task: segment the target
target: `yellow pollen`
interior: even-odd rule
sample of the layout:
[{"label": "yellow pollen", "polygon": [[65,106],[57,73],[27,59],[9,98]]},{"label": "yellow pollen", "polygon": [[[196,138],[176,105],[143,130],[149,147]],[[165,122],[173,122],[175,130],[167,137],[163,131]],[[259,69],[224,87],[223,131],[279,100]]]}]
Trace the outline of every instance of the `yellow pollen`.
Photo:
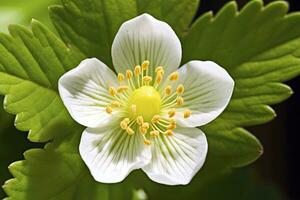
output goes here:
[{"label": "yellow pollen", "polygon": [[155,130],[150,132],[150,136],[153,136],[154,137],[159,135],[159,131]]},{"label": "yellow pollen", "polygon": [[136,120],[138,125],[142,125],[144,122],[144,121],[142,116],[138,116]]},{"label": "yellow pollen", "polygon": [[147,139],[145,139],[144,142],[145,145],[150,145],[151,143],[151,141]]},{"label": "yellow pollen", "polygon": [[124,77],[125,78],[123,74],[122,73],[118,73],[118,81],[120,82],[124,81]]},{"label": "yellow pollen", "polygon": [[141,66],[137,65],[134,70],[135,76],[139,76],[141,73]]},{"label": "yellow pollen", "polygon": [[117,92],[115,88],[113,87],[109,87],[109,93],[111,96],[115,96]]},{"label": "yellow pollen", "polygon": [[173,131],[171,130],[167,130],[165,133],[165,135],[170,136],[172,136],[173,135]]},{"label": "yellow pollen", "polygon": [[146,134],[147,133],[147,129],[143,128],[144,127],[139,127],[139,132],[140,130],[141,134]]},{"label": "yellow pollen", "polygon": [[172,130],[176,128],[176,124],[169,124],[167,127],[167,129]]},{"label": "yellow pollen", "polygon": [[159,73],[163,75],[164,73],[163,67],[161,66],[157,67],[156,66],[155,73]]},{"label": "yellow pollen", "polygon": [[117,90],[118,93],[122,93],[128,89],[128,86],[122,85],[124,86],[119,86]]},{"label": "yellow pollen", "polygon": [[120,123],[120,127],[124,130],[126,130],[128,126],[128,125],[125,121],[121,121]]},{"label": "yellow pollen", "polygon": [[125,118],[123,121],[128,124],[130,121],[130,119],[129,118]]},{"label": "yellow pollen", "polygon": [[145,60],[142,64],[142,68],[143,70],[147,70],[149,66],[150,62],[147,60]]},{"label": "yellow pollen", "polygon": [[126,131],[129,135],[133,135],[134,133],[133,128],[132,130],[129,126],[128,128],[127,126]]},{"label": "yellow pollen", "polygon": [[177,71],[172,73],[169,75],[169,80],[172,81],[177,81],[179,77],[179,73]]},{"label": "yellow pollen", "polygon": [[176,91],[178,94],[182,94],[184,91],[184,87],[181,83],[177,88]]},{"label": "yellow pollen", "polygon": [[151,123],[156,123],[160,120],[160,116],[158,115],[154,115],[151,121],[153,122]]},{"label": "yellow pollen", "polygon": [[134,104],[132,104],[131,107],[131,111],[132,113],[136,113],[137,109],[137,106]]},{"label": "yellow pollen", "polygon": [[133,117],[142,116],[145,121],[151,121],[152,117],[160,112],[161,103],[161,99],[160,95],[154,87],[150,86],[143,86],[133,91],[128,100],[129,104],[129,106],[134,105],[136,105],[136,112],[133,116]]},{"label": "yellow pollen", "polygon": [[183,104],[184,103],[184,99],[181,97],[177,97],[176,102],[177,105],[179,106]]},{"label": "yellow pollen", "polygon": [[187,109],[188,110],[185,110],[183,114],[184,116],[184,118],[189,118],[191,115],[191,111]]},{"label": "yellow pollen", "polygon": [[174,117],[176,113],[176,110],[175,109],[171,109],[168,113],[169,117],[170,118]]},{"label": "yellow pollen", "polygon": [[112,107],[120,107],[121,105],[121,103],[117,101],[112,101],[111,104]]},{"label": "yellow pollen", "polygon": [[172,87],[171,86],[167,86],[165,89],[165,93],[166,95],[170,95],[172,91]]},{"label": "yellow pollen", "polygon": [[152,77],[150,76],[144,76],[143,79],[144,82],[149,83],[152,81]]},{"label": "yellow pollen", "polygon": [[131,79],[131,78],[133,74],[131,70],[126,70],[126,77],[127,79]]},{"label": "yellow pollen", "polygon": [[149,129],[150,126],[148,122],[146,122],[142,124],[142,128],[147,129]]},{"label": "yellow pollen", "polygon": [[112,111],[112,107],[108,106],[106,108],[106,112],[109,114],[111,114],[113,110]]},{"label": "yellow pollen", "polygon": [[176,123],[175,119],[171,118],[170,120],[169,118],[169,124],[174,125],[176,125]]},{"label": "yellow pollen", "polygon": [[159,73],[156,77],[156,83],[159,84],[161,83],[163,77],[161,73]]}]

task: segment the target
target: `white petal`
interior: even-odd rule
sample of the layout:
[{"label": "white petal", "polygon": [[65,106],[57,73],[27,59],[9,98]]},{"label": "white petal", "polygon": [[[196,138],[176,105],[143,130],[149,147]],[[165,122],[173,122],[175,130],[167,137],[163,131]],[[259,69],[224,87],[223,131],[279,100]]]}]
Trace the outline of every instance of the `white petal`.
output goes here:
[{"label": "white petal", "polygon": [[[210,122],[214,119],[221,114],[228,104],[232,95],[233,90],[234,86],[234,81],[226,71],[221,67],[215,63],[210,61],[203,62],[201,61],[191,61],[179,69],[179,74],[180,78],[179,83],[183,84],[185,88],[185,92],[183,94],[184,101],[183,108],[178,110],[179,112],[176,116],[177,121],[181,126],[188,127],[192,127],[201,126]],[[183,118],[183,114],[182,112],[186,109],[190,109],[192,114],[189,118],[185,119]]]},{"label": "white petal", "polygon": [[112,55],[113,63],[117,72],[120,72],[124,73],[126,69],[139,65],[145,60],[149,60],[151,69],[150,72],[150,76],[153,72],[155,66],[164,66],[167,74],[174,71],[180,66],[182,51],[180,42],[174,31],[172,29],[167,23],[160,21],[148,14],[143,14],[124,23],[123,23],[115,37],[112,47]]},{"label": "white petal", "polygon": [[203,165],[207,154],[208,147],[206,138],[204,134],[200,129],[194,128],[179,128],[174,129],[174,136],[169,136],[161,135],[155,138],[155,142],[152,146],[152,159],[150,163],[145,167],[143,169],[151,180],[162,184],[171,185],[184,185],[189,183],[193,177],[200,169]]},{"label": "white petal", "polygon": [[130,136],[122,130],[118,128],[110,129],[109,128],[103,129],[98,128],[96,129],[87,128],[83,133],[82,136],[79,149],[82,158],[88,167],[92,175],[96,181],[104,183],[114,183],[122,181],[132,170],[141,168],[149,163],[151,159],[150,147],[144,145],[142,136],[140,134],[136,134],[132,136]]},{"label": "white petal", "polygon": [[73,69],[62,76],[59,81],[59,92],[64,104],[75,121],[85,126],[90,127],[97,127],[104,126],[113,120],[117,120],[118,116],[118,111],[116,111],[111,114],[106,113],[105,109],[108,104],[112,101],[112,97],[108,95],[108,90],[109,86],[116,86],[117,82],[115,74],[105,64],[100,61],[96,59],[87,59],[82,61],[79,66]]}]

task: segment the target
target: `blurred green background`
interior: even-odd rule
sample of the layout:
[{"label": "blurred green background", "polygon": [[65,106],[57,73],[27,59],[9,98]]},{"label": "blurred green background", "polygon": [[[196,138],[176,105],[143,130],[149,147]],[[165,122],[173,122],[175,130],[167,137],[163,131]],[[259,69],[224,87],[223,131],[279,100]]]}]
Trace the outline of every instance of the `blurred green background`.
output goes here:
[{"label": "blurred green background", "polygon": [[[290,163],[294,148],[291,144],[295,133],[293,129],[299,118],[299,109],[293,109],[299,99],[299,95],[297,94],[287,101],[275,107],[279,117],[278,117],[270,123],[266,125],[251,128],[251,130],[261,141],[265,149],[264,155],[255,163],[245,168],[238,169],[231,173],[217,179],[213,180],[202,188],[199,188],[203,195],[203,200],[209,199],[213,200],[215,199],[250,200],[254,199],[261,200],[270,200],[297,199],[297,195],[294,190],[295,186],[293,181],[294,179],[290,177],[293,163]],[[2,184],[11,177],[6,166],[13,162],[22,159],[22,153],[27,149],[40,146],[42,145],[30,143],[26,138],[26,134],[16,130],[14,127],[14,117],[4,112],[2,107],[3,98],[0,96],[0,183]],[[59,0],[0,0],[0,32],[7,32],[7,25],[14,23],[28,25],[33,17],[54,29],[48,17],[48,11],[47,6],[59,3]],[[209,10],[217,11],[229,0],[202,0],[201,5],[197,14],[198,16]],[[289,83],[296,92],[300,93],[297,87],[300,81],[299,78]],[[237,1],[241,7],[249,1]],[[293,11],[298,9],[296,4],[291,2]],[[5,197],[4,191],[0,190],[0,198]],[[163,197],[163,191],[159,196]],[[288,152],[292,151],[291,156]],[[146,193],[148,188],[145,188]],[[271,1],[265,1],[266,3]],[[294,122],[295,124],[289,124]]]}]

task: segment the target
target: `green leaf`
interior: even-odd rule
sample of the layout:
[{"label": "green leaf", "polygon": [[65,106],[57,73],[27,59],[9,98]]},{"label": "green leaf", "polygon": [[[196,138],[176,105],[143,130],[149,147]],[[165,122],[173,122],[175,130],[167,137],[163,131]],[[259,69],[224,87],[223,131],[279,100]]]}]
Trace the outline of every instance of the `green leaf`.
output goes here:
[{"label": "green leaf", "polygon": [[286,85],[279,82],[288,80],[300,74],[300,29],[295,27],[300,24],[300,13],[295,13],[286,15],[288,8],[288,4],[280,0],[263,7],[263,2],[259,0],[250,1],[239,13],[236,3],[232,2],[228,4],[214,17],[211,12],[206,13],[195,22],[188,33],[183,40],[183,62],[187,62],[194,59],[203,60],[212,60],[224,67],[228,71],[235,81],[234,93],[229,105],[223,114],[215,121],[202,128],[208,137],[209,145],[209,159],[218,159],[222,160],[224,164],[219,167],[239,167],[250,163],[261,155],[262,151],[262,147],[257,140],[241,127],[245,127],[265,123],[271,120],[275,117],[275,113],[269,105],[278,103],[286,99],[292,94],[292,90]]},{"label": "green leaf", "polygon": [[7,200],[21,199],[38,200],[42,199],[69,200],[67,199],[79,200],[86,199],[93,200],[102,199],[100,200],[119,199],[130,199],[132,195],[129,188],[124,188],[124,183],[121,188],[118,184],[112,186],[107,184],[96,183],[91,176],[88,170],[82,161],[78,151],[79,142],[83,128],[78,125],[74,125],[73,129],[64,129],[66,130],[64,134],[59,136],[54,142],[48,143],[44,149],[32,149],[24,152],[25,160],[16,162],[9,166],[9,170],[15,178],[6,182],[4,189],[9,196]]},{"label": "green leaf", "polygon": [[1,31],[7,32],[7,26],[12,23],[14,23],[29,24],[31,19],[35,18],[42,21],[46,23],[46,25],[51,26],[52,28],[50,21],[48,17],[47,7],[50,5],[58,2],[58,0],[31,0],[29,4],[27,1],[19,0],[0,0],[0,31]]},{"label": "green leaf", "polygon": [[112,67],[110,52],[111,47],[114,37],[120,26],[123,22],[145,12],[149,13],[161,20],[168,22],[180,35],[186,29],[191,21],[198,6],[198,0],[167,0],[154,0],[150,1],[146,0],[108,0],[104,1],[100,0],[90,0],[86,1],[80,0],[63,0],[63,6],[53,6],[50,10],[50,16],[55,26],[63,39],[66,43],[76,47],[88,57],[96,57],[98,58],[109,66]]},{"label": "green leaf", "polygon": [[64,130],[59,130],[57,124],[63,124],[67,127],[72,125],[73,123],[68,113],[64,107],[57,92],[57,86],[59,77],[64,73],[76,65],[82,60],[83,56],[67,48],[53,33],[49,32],[46,28],[36,21],[32,22],[32,32],[21,26],[17,25],[13,25],[9,27],[11,36],[1,33],[0,38],[0,93],[6,95],[4,103],[5,110],[10,113],[17,115],[15,124],[18,129],[24,131],[30,130],[28,138],[32,141],[39,142],[44,142],[53,139],[54,135]]}]

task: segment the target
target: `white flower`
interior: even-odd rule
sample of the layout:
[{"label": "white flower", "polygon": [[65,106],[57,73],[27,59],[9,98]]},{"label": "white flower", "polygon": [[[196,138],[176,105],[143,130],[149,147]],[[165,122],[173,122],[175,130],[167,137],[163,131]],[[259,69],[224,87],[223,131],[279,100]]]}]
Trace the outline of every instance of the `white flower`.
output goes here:
[{"label": "white flower", "polygon": [[[191,61],[184,65],[176,71],[180,64],[182,52],[180,41],[169,25],[154,18],[146,13],[124,23],[117,33],[112,46],[112,59],[117,75],[102,62],[94,58],[85,60],[77,67],[63,75],[59,81],[59,92],[64,104],[73,118],[79,123],[87,127],[82,135],[79,149],[82,158],[88,167],[95,180],[105,183],[113,183],[122,181],[132,170],[141,168],[154,182],[170,185],[188,184],[204,163],[208,148],[207,140],[203,132],[196,127],[204,125],[215,119],[226,107],[232,94],[234,82],[225,70],[213,62]],[[195,49],[195,51],[205,51],[205,49]]]}]

